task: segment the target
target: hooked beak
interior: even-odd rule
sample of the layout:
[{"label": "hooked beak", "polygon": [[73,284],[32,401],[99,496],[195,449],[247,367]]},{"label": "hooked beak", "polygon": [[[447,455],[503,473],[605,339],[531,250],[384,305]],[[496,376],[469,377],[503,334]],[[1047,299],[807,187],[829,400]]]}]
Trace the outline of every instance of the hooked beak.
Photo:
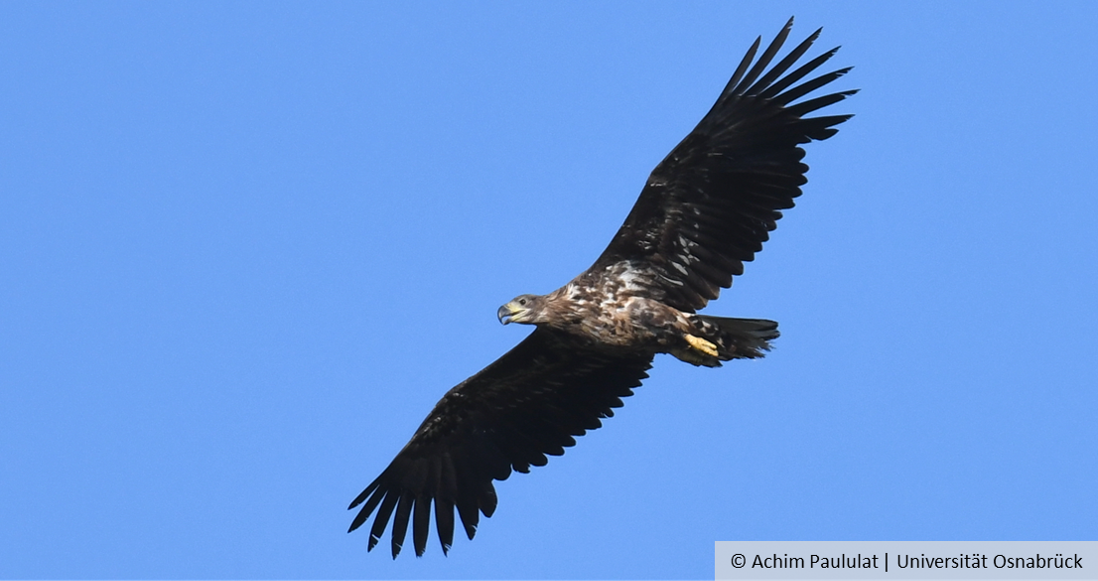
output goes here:
[{"label": "hooked beak", "polygon": [[512,317],[517,313],[518,309],[513,308],[512,303],[507,303],[499,308],[497,312],[497,317],[502,325],[506,325],[512,322]]}]

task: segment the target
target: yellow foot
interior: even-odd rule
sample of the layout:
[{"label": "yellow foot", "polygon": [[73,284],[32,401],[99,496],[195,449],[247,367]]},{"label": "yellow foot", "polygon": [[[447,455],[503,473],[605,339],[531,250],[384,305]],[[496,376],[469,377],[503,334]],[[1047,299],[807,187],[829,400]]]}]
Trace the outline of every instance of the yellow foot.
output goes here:
[{"label": "yellow foot", "polygon": [[685,337],[686,341],[696,350],[713,357],[718,357],[718,353],[717,346],[713,343],[703,338],[688,334]]}]

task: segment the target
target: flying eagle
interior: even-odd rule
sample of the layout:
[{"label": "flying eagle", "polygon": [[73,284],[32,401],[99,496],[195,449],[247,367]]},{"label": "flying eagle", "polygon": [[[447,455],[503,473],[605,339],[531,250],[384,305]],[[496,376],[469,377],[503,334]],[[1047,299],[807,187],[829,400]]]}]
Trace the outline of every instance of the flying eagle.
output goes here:
[{"label": "flying eagle", "polygon": [[376,546],[392,516],[391,549],[396,558],[411,522],[416,555],[425,553],[433,503],[437,532],[444,554],[452,546],[456,510],[469,540],[476,532],[480,513],[489,518],[498,504],[493,480],[505,480],[513,470],[525,473],[577,443],[575,438],[595,429],[639,386],[657,353],[666,353],[695,366],[717,367],[730,359],[762,357],[778,334],[776,322],[759,319],[722,318],[697,314],[754,258],[785,209],[792,208],[806,181],[802,144],[831,137],[850,115],[804,116],[855,94],[852,89],[796,102],[848,72],[848,67],[800,82],[836,53],[834,48],[787,73],[818,38],[819,29],[767,71],[791,30],[792,18],[755,62],[761,37],[753,43],[711,110],[653,171],[623,225],[591,267],[564,286],[546,295],[522,294],[498,309],[500,322],[536,325],[532,334],[499,359],[446,393],[391,463],[348,507],[362,506],[348,530],[359,529],[376,509],[367,549]]}]

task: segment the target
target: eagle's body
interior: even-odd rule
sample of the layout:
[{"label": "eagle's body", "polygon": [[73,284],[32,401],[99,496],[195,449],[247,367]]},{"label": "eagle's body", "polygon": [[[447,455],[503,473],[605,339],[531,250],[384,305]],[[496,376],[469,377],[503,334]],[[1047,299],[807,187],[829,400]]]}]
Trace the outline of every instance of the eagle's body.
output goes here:
[{"label": "eagle's body", "polygon": [[[757,351],[769,349],[766,339],[777,337],[776,322],[714,318],[681,311],[651,296],[651,290],[657,283],[655,274],[633,260],[622,260],[598,269],[589,269],[562,287],[545,296],[523,295],[501,308],[499,313],[501,320],[536,324],[587,340],[591,349],[626,350],[636,353],[669,353],[684,361],[697,365],[720,366],[719,361],[740,357],[760,356]],[[751,326],[774,332],[762,337],[762,344],[723,333],[718,321],[759,323]],[[514,312],[520,309],[531,314],[516,320]],[[718,353],[703,351],[706,342],[711,343]]]},{"label": "eagle's body", "polygon": [[392,517],[392,555],[397,556],[411,524],[417,556],[425,551],[432,511],[444,553],[452,543],[456,511],[468,537],[473,538],[481,514],[491,516],[497,503],[493,482],[547,463],[547,455],[560,455],[588,430],[596,429],[644,379],[656,353],[668,353],[691,364],[712,367],[731,359],[761,357],[778,335],[775,321],[697,315],[752,260],[806,181],[802,144],[831,137],[850,115],[804,117],[855,93],[844,91],[804,100],[799,99],[845,74],[846,68],[800,82],[836,52],[831,50],[790,71],[819,34],[819,30],[767,70],[791,29],[792,19],[753,65],[760,40],[749,50],[715,104],[692,132],[653,170],[629,216],[594,264],[566,285],[546,295],[521,295],[498,309],[499,321],[536,325],[535,331],[505,355],[446,393],[390,465],[349,506],[362,506],[349,529],[357,529],[376,511],[367,548],[374,548]]},{"label": "eagle's body", "polygon": [[589,338],[597,345],[650,350],[654,353],[668,350],[673,334],[686,332],[690,325],[685,316],[677,310],[647,296],[645,292],[651,277],[624,261],[595,272],[587,271],[564,286],[544,297],[546,316],[545,325],[554,329]]}]

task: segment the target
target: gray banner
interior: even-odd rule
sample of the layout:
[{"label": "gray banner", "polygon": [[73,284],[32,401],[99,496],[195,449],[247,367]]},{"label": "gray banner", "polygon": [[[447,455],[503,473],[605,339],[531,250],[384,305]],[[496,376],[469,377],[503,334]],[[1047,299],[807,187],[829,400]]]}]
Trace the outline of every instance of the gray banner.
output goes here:
[{"label": "gray banner", "polygon": [[715,579],[908,579],[946,580],[951,579],[1098,579],[1098,541],[716,541],[715,546]]}]

